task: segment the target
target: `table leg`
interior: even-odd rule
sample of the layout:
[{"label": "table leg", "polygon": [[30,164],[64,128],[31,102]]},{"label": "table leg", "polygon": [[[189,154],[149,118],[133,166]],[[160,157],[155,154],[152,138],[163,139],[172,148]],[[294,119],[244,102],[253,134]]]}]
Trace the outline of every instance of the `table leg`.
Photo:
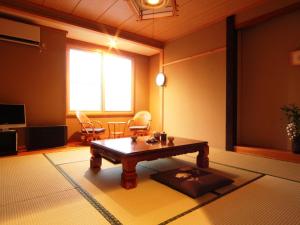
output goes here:
[{"label": "table leg", "polygon": [[209,152],[209,146],[207,144],[202,148],[204,149],[199,150],[199,152],[197,158],[197,166],[203,168],[208,168],[209,164],[209,160],[208,156]]},{"label": "table leg", "polygon": [[97,169],[101,168],[102,160],[102,156],[98,153],[96,149],[93,149],[91,146],[90,151],[91,155],[90,162],[90,168],[99,168]]},{"label": "table leg", "polygon": [[122,171],[121,182],[121,186],[127,189],[135,188],[137,185],[137,180],[136,182],[137,177],[136,170],[136,166],[137,162],[135,160],[129,159],[123,159],[122,161],[123,173]]}]

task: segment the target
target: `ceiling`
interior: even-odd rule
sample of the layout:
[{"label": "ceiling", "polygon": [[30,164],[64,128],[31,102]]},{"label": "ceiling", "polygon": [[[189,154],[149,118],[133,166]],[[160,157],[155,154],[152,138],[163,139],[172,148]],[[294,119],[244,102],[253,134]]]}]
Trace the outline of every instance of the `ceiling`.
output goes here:
[{"label": "ceiling", "polygon": [[[184,36],[209,25],[220,21],[230,15],[239,13],[247,9],[255,7],[266,2],[266,0],[176,0],[178,7],[178,15],[173,17],[160,18],[140,21],[130,6],[128,0],[21,0],[0,0],[6,2],[6,6],[12,6],[20,10],[24,9],[34,14],[39,14],[35,18],[39,24],[53,26],[54,20],[60,20],[57,25],[59,29],[64,29],[68,31],[68,37],[90,42],[104,44],[95,37],[105,30],[110,30],[113,32],[107,32],[113,35],[118,34],[121,39],[134,41],[129,43],[131,49],[125,49],[123,50],[134,51],[136,42],[143,43],[144,50],[135,52],[146,55],[152,55],[158,53],[163,47],[164,43]],[[80,30],[71,31],[76,28],[80,27],[83,32],[93,32],[91,33],[81,33],[79,36],[74,34]],[[22,15],[29,18],[31,14]],[[74,26],[68,28],[69,22]],[[43,17],[43,13],[47,17],[47,21]],[[46,24],[50,21],[52,25]],[[13,13],[18,14],[18,10]],[[82,29],[83,26],[88,29]],[[97,27],[101,27],[100,31]]]},{"label": "ceiling", "polygon": [[103,24],[106,24],[118,28],[116,29],[124,30],[164,42],[175,39],[190,33],[206,25],[222,19],[229,15],[230,15],[248,7],[263,1],[251,0],[177,0],[178,10],[178,16],[162,18],[157,18],[154,20],[149,20],[139,21],[136,15],[130,6],[128,0],[26,0],[45,7],[50,8],[93,21]]}]

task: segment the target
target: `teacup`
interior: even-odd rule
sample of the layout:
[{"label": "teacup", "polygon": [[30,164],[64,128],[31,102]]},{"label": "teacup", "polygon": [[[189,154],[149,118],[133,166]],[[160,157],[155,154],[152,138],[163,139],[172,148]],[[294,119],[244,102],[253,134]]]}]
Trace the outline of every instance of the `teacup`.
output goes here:
[{"label": "teacup", "polygon": [[158,140],[160,140],[160,132],[153,132],[153,137]]},{"label": "teacup", "polygon": [[168,141],[171,143],[173,143],[174,139],[174,137],[172,136],[168,136]]}]

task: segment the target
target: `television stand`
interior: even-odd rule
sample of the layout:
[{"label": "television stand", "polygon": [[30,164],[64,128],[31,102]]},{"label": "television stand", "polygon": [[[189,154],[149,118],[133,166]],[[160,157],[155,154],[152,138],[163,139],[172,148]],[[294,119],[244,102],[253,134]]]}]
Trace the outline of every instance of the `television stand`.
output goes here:
[{"label": "television stand", "polygon": [[15,130],[8,130],[4,129],[6,130],[0,130],[0,156],[10,155],[14,155],[17,154],[17,131]]}]

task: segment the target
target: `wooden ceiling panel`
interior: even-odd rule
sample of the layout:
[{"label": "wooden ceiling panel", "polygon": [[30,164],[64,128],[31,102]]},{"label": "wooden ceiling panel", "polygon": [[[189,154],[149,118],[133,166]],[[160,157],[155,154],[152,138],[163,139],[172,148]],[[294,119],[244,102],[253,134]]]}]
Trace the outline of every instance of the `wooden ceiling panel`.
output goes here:
[{"label": "wooden ceiling panel", "polygon": [[189,2],[193,1],[191,0],[176,0],[176,2],[178,6],[182,6]]},{"label": "wooden ceiling panel", "polygon": [[[180,15],[172,21],[172,17],[168,20],[163,20],[159,21],[156,25],[156,29],[155,36],[159,35],[160,38],[165,41],[168,41],[172,39],[175,39],[198,29],[206,25],[208,21],[213,21],[212,23],[218,22],[220,16],[213,17],[209,16],[211,8],[215,8],[219,6],[221,1],[202,1],[201,4],[197,3],[194,1],[185,5],[181,8]],[[177,24],[174,26],[168,26],[168,24]]]},{"label": "wooden ceiling panel", "polygon": [[78,3],[81,0],[49,0],[45,0],[43,5],[46,7],[48,7],[56,10],[61,11],[68,13],[71,13],[74,8]]},{"label": "wooden ceiling panel", "polygon": [[137,32],[152,24],[152,21],[150,20],[138,20],[137,16],[134,16],[124,22],[123,24],[122,22],[121,29],[127,30],[130,30],[132,32]]},{"label": "wooden ceiling panel", "polygon": [[[142,30],[145,28],[146,28],[152,24],[154,22],[150,19],[146,20],[140,20],[136,14],[132,17],[130,19],[126,21],[122,24],[122,28],[126,30],[130,30],[132,32],[137,32]],[[177,5],[180,7],[193,0],[177,0]],[[155,20],[159,20],[162,18],[159,18]],[[126,1],[128,0],[124,0]]]},{"label": "wooden ceiling panel", "polygon": [[76,8],[73,13],[73,15],[79,16],[90,20],[96,20],[100,17],[115,4],[118,0],[81,0],[77,7]]},{"label": "wooden ceiling panel", "polygon": [[130,7],[127,1],[123,0],[118,0],[115,4],[100,17],[97,21],[101,23],[107,24],[115,27],[119,27],[120,25],[124,23],[124,21],[128,20],[132,17],[134,17],[134,13],[132,9]]},{"label": "wooden ceiling panel", "polygon": [[[145,29],[150,29],[149,26],[152,26],[153,22],[154,21],[150,19],[146,20],[140,20],[137,15],[133,17],[126,21],[122,24],[122,28],[129,31],[129,30],[132,32],[137,32],[141,31]],[[176,0],[177,4],[179,7],[179,8],[183,6],[189,2],[193,1],[191,0]],[[158,18],[154,20],[156,21],[157,20],[165,19],[163,18]]]},{"label": "wooden ceiling panel", "polygon": [[257,4],[257,1],[249,0],[240,1],[238,0],[231,1],[223,0],[209,0],[197,1],[186,1],[184,5],[179,6],[179,16],[175,17],[171,17],[160,19],[156,19],[154,25],[154,36],[151,32],[153,25],[146,27],[138,32],[138,33],[148,37],[153,37],[159,40],[164,41],[168,41],[185,35],[195,31],[208,25],[219,21],[227,16],[235,13],[245,8],[252,6],[253,4]]},{"label": "wooden ceiling panel", "polygon": [[146,27],[142,30],[138,32],[139,34],[153,39],[158,39],[153,32],[153,26],[151,25],[152,26],[148,26]]},{"label": "wooden ceiling panel", "polygon": [[44,0],[29,0],[29,1],[34,3],[37,4],[42,5],[44,2]]},{"label": "wooden ceiling panel", "polygon": [[[193,21],[196,16],[199,12],[199,2],[195,1],[186,1],[184,5],[179,6],[179,16],[162,18],[155,19],[150,26],[148,26],[138,32],[139,33],[148,37],[152,36],[159,40],[166,41],[170,39],[170,37],[177,37],[178,35],[182,35],[189,26],[190,28],[190,22]],[[165,34],[163,38],[162,34]],[[153,33],[153,29],[154,31],[154,36]],[[154,25],[154,30],[153,28]]]},{"label": "wooden ceiling panel", "polygon": [[[2,2],[13,7],[37,13],[38,15],[42,16],[41,12],[45,12],[47,18],[49,13],[60,22],[62,20],[73,25],[78,25],[89,29],[103,31],[103,26],[105,31],[112,34],[119,33],[123,38],[144,43],[149,43],[154,46],[159,42],[159,49],[163,46],[163,42],[173,40],[189,34],[214,23],[216,23],[233,14],[241,15],[257,8],[264,4],[274,4],[278,7],[287,5],[300,0],[205,0],[176,0],[178,7],[178,16],[163,18],[157,18],[154,20],[139,20],[135,12],[129,4],[128,0],[0,0]],[[64,20],[61,17],[61,13],[65,13],[63,16]],[[276,4],[273,2],[281,2]]]},{"label": "wooden ceiling panel", "polygon": [[[212,7],[212,5],[209,5],[209,7],[204,7],[204,11],[203,8],[192,20],[186,21],[188,20],[183,20],[183,26],[187,27],[186,29],[186,33],[190,33],[200,29],[209,25],[220,21],[224,19],[229,15],[232,15],[237,13],[244,9],[249,7],[253,7],[253,4],[256,5],[258,4],[258,1],[249,0],[245,0],[242,2],[238,0],[229,1],[223,0],[224,1],[220,1]],[[202,19],[204,16],[205,20]]]},{"label": "wooden ceiling panel", "polygon": [[[218,21],[223,18],[251,5],[264,1],[262,0],[195,0],[177,0],[178,10],[178,16],[165,18],[156,18],[153,24],[153,20],[146,20],[140,21],[134,11],[129,5],[128,0],[63,0],[45,0],[44,6],[71,13],[70,10],[73,10],[72,14],[76,16],[95,21],[115,27],[120,30],[124,30],[151,38],[154,37],[158,40],[163,41],[168,41],[182,36],[191,32]],[[29,1],[35,1],[39,3],[44,0],[26,0]]]}]

